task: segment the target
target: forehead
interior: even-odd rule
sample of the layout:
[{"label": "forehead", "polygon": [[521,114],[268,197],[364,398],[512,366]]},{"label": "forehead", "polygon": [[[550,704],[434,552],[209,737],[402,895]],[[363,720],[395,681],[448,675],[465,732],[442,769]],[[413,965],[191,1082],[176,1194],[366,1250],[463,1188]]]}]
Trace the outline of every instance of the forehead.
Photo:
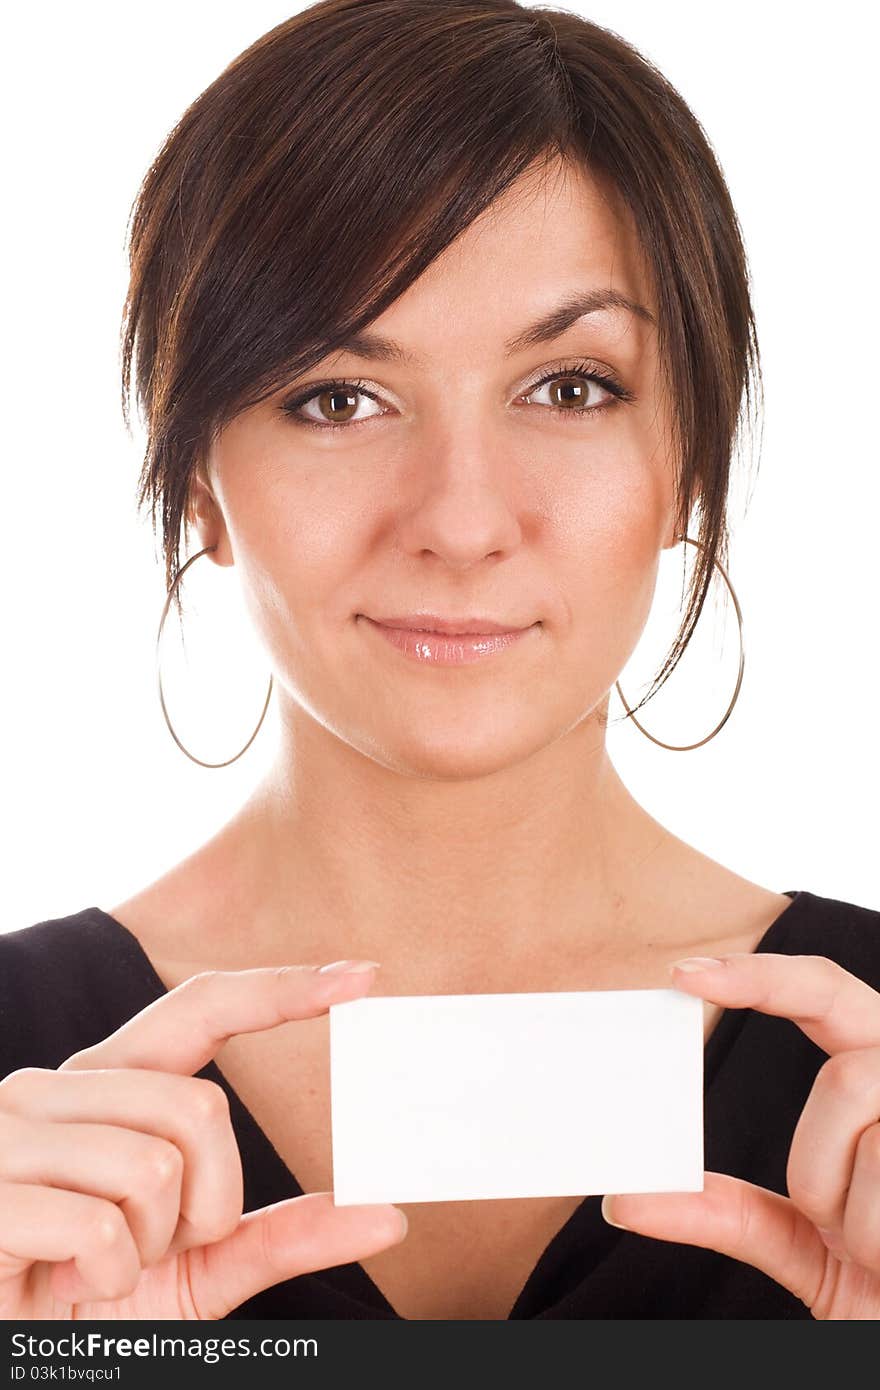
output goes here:
[{"label": "forehead", "polygon": [[[371,322],[371,331],[400,343],[425,359],[457,342],[460,348],[500,343],[563,298],[592,290],[613,290],[655,311],[649,273],[629,211],[612,185],[585,168],[558,161],[551,165],[531,168],[466,229],[389,308]],[[606,311],[591,317],[591,326],[612,326],[638,337],[649,325],[627,313]]]}]

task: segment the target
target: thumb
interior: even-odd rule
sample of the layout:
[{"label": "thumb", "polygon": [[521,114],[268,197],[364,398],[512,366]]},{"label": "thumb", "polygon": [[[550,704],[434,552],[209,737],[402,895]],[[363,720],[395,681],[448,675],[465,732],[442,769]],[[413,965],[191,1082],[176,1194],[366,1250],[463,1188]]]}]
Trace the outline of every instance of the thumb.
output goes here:
[{"label": "thumb", "polygon": [[406,1216],[398,1207],[382,1203],[335,1207],[331,1191],[300,1196],[244,1214],[236,1230],[219,1241],[181,1253],[196,1315],[200,1319],[221,1319],[252,1296],[277,1283],[310,1272],[365,1258],[401,1241],[406,1233]]},{"label": "thumb", "polygon": [[822,1281],[828,1251],[814,1225],[789,1198],[726,1174],[705,1172],[703,1192],[693,1193],[627,1194],[604,1197],[601,1211],[608,1222],[648,1236],[712,1249],[757,1268],[801,1299],[809,1308],[816,1300]]}]

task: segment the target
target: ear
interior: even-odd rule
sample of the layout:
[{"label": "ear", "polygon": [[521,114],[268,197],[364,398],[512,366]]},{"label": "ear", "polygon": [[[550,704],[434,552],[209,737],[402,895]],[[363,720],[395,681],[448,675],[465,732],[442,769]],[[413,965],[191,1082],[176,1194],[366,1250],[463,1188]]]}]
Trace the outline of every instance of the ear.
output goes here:
[{"label": "ear", "polygon": [[188,524],[196,529],[199,539],[197,550],[211,548],[209,558],[218,565],[225,567],[234,565],[234,559],[223,512],[211,486],[205,461],[200,458],[190,478],[189,495],[185,513]]}]

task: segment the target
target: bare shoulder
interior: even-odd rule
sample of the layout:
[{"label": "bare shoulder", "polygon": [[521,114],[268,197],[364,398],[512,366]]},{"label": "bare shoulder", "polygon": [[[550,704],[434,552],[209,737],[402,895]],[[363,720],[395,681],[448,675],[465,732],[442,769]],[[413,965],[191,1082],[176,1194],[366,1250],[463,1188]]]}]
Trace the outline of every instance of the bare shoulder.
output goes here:
[{"label": "bare shoulder", "polygon": [[683,934],[696,941],[712,945],[716,952],[752,949],[774,920],[791,905],[792,899],[783,892],[748,879],[678,839],[675,844],[671,872],[660,892],[665,900],[657,905],[666,920],[671,922],[678,913]]},{"label": "bare shoulder", "polygon": [[[179,980],[206,968],[240,969],[235,946],[241,946],[241,932],[235,930],[235,921],[247,921],[247,915],[236,917],[235,895],[229,883],[218,878],[216,868],[210,870],[201,850],[107,911],[133,934],[166,983],[170,974]],[[253,959],[250,964],[262,963]]]}]

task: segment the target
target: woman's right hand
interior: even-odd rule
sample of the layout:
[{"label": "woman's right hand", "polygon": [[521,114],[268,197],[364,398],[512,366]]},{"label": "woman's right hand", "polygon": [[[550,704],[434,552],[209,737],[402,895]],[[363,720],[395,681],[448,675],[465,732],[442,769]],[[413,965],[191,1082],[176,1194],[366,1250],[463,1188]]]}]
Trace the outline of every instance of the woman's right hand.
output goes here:
[{"label": "woman's right hand", "polygon": [[370,1204],[334,1207],[332,1192],[311,1193],[243,1214],[243,1174],[226,1095],[218,1084],[196,1076],[228,1037],[326,1013],[330,1005],[362,997],[375,978],[374,971],[320,973],[316,967],[297,966],[199,973],[161,997],[98,1044],[72,1055],[56,1070],[26,1066],[0,1080],[0,1319],[220,1319],[259,1291],[292,1277],[367,1257],[400,1241],[405,1233],[404,1213],[392,1205]]}]

